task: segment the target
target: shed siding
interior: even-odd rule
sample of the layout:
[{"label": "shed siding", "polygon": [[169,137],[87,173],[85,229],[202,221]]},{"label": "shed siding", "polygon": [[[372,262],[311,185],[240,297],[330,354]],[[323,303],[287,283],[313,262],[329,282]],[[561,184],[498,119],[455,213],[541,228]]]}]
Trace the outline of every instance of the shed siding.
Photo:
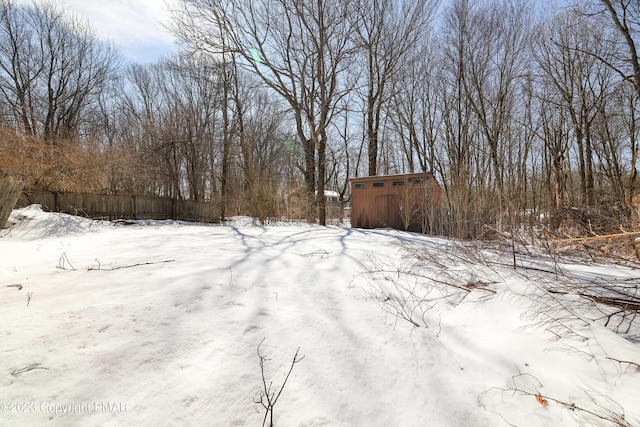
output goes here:
[{"label": "shed siding", "polygon": [[398,175],[351,178],[351,203],[352,207],[351,224],[353,228],[370,228],[389,227],[399,229],[415,229],[416,218],[412,218],[409,225],[405,227],[406,218],[403,220],[403,209],[414,209],[416,205],[419,194],[425,190],[425,185],[429,190],[434,206],[440,206],[441,190],[432,173],[415,173]]}]

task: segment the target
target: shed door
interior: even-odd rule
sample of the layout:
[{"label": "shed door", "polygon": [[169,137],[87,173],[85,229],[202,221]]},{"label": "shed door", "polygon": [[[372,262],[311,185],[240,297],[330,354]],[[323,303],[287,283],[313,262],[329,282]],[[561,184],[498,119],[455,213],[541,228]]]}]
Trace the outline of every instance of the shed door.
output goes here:
[{"label": "shed door", "polygon": [[400,199],[398,195],[388,195],[387,218],[387,223],[389,227],[396,229],[403,230],[404,226],[400,212]]},{"label": "shed door", "polygon": [[399,229],[403,229],[402,221],[399,212],[399,205],[398,196],[394,195],[381,195],[376,197],[375,201],[376,223],[372,227],[389,227]]},{"label": "shed door", "polygon": [[387,218],[388,214],[387,213],[388,207],[387,196],[383,195],[379,195],[381,196],[376,196],[375,201],[375,215],[373,216],[375,223],[370,225],[374,228],[381,227],[385,227],[387,224]]}]

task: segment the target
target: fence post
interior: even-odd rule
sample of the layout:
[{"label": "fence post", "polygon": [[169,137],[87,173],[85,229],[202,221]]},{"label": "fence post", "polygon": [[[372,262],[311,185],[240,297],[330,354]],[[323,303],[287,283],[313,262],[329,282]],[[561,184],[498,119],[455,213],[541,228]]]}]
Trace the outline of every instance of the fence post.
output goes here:
[{"label": "fence post", "polygon": [[22,191],[24,185],[22,180],[10,177],[9,175],[4,177],[0,178],[0,229],[4,228],[15,205]]}]

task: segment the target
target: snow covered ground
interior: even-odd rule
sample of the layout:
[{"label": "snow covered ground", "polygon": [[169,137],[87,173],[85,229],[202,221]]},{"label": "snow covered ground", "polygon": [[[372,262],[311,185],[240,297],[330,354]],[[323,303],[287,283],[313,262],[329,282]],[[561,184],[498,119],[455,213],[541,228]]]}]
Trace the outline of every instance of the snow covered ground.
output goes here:
[{"label": "snow covered ground", "polygon": [[[277,393],[299,348],[298,361],[272,411],[277,426],[604,426],[623,425],[640,426],[640,334],[633,320],[613,316],[608,328],[591,320],[588,305],[563,292],[549,292],[549,284],[640,283],[640,270],[628,266],[571,264],[540,254],[518,255],[518,270],[513,270],[509,253],[489,246],[466,248],[449,240],[391,230],[373,230],[284,224],[262,227],[247,218],[237,218],[224,225],[199,225],[166,221],[116,225],[41,211],[37,205],[12,212],[10,229],[0,231],[0,426],[154,426],[169,425],[261,426],[266,410],[258,403],[263,386],[258,348],[264,357],[264,378]],[[613,333],[612,321],[624,324]]]}]

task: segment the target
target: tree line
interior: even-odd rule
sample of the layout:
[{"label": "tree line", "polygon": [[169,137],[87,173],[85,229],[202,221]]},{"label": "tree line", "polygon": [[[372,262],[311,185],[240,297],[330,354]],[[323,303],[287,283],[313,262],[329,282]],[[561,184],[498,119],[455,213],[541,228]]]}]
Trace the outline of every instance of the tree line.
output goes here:
[{"label": "tree line", "polygon": [[50,4],[17,4],[11,0],[0,0],[0,172],[21,177],[30,188],[157,196],[218,202],[223,216],[246,214],[265,219],[286,216],[327,224],[324,190],[336,191],[345,202],[349,199],[349,177],[425,171],[434,173],[444,192],[443,212],[449,235],[476,237],[486,225],[502,230],[524,221],[537,221],[553,230],[568,226],[584,232],[635,226],[638,101],[640,94],[640,68],[636,46],[640,27],[640,4],[635,0],[594,0],[553,8],[523,0],[201,0],[179,0],[167,29],[174,34],[179,52],[150,64],[126,63],[116,48],[93,34],[90,25]]}]

